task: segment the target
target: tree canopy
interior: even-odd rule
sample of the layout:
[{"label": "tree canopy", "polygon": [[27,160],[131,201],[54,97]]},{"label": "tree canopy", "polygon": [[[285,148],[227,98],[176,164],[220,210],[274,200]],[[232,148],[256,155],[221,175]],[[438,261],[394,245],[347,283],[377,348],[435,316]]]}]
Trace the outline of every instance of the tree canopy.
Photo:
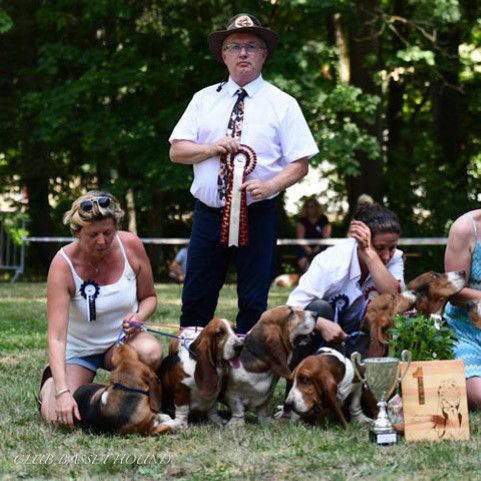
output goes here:
[{"label": "tree canopy", "polygon": [[278,50],[265,66],[264,77],[298,98],[321,151],[311,164],[330,163],[326,175],[338,201],[347,198],[352,209],[359,194],[367,192],[400,214],[405,235],[444,235],[450,221],[479,202],[481,122],[481,0],[260,0],[256,1],[186,0],[3,0],[0,4],[0,97],[0,189],[5,193],[27,191],[31,233],[35,235],[64,235],[60,217],[73,198],[88,188],[105,188],[122,199],[140,236],[188,236],[188,221],[193,202],[188,192],[192,169],[170,163],[168,153],[170,133],[195,90],[224,79],[227,71],[210,56],[205,39],[208,33],[223,28],[230,17],[240,11],[251,12],[279,34],[281,42]]}]

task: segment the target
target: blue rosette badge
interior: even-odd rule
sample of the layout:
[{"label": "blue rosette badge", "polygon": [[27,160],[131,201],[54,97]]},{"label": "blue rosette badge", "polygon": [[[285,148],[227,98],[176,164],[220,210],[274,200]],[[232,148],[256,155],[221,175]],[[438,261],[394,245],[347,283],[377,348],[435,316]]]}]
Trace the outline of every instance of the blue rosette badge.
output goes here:
[{"label": "blue rosette badge", "polygon": [[343,294],[340,294],[335,297],[329,301],[334,311],[334,321],[339,324],[341,317],[342,313],[348,308],[349,304],[349,299],[347,295]]},{"label": "blue rosette badge", "polygon": [[88,320],[90,322],[96,320],[96,312],[95,299],[98,297],[100,289],[98,284],[92,280],[87,280],[82,283],[80,289],[80,293],[86,300],[87,304]]}]

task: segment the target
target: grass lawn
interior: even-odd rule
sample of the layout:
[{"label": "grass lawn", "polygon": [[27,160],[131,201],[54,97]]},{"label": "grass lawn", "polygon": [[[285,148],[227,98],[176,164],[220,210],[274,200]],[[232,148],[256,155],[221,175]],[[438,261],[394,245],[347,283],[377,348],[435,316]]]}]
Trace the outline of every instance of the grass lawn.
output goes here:
[{"label": "grass lawn", "polygon": [[[314,428],[301,425],[283,424],[257,425],[251,415],[245,428],[233,432],[220,427],[203,424],[192,425],[187,431],[176,435],[151,438],[136,436],[121,437],[92,435],[78,431],[70,432],[47,425],[39,417],[35,400],[41,370],[47,359],[46,344],[45,285],[24,283],[14,284],[0,283],[0,430],[3,446],[0,456],[0,479],[104,479],[129,480],[148,479],[171,480],[318,480],[426,480],[481,479],[481,463],[478,451],[481,447],[480,413],[470,412],[471,440],[467,442],[416,443],[407,445],[403,440],[395,447],[377,447],[369,443],[366,429],[351,425],[347,432],[334,424]],[[180,307],[180,288],[176,285],[156,285],[160,306],[152,321],[156,323],[177,324]],[[235,319],[236,307],[235,287],[227,286],[222,291],[218,314],[231,319]],[[271,291],[270,307],[284,303],[288,292],[278,288]],[[281,402],[284,385],[281,381],[276,392],[273,406]],[[105,379],[106,373],[100,373],[100,379]]]}]

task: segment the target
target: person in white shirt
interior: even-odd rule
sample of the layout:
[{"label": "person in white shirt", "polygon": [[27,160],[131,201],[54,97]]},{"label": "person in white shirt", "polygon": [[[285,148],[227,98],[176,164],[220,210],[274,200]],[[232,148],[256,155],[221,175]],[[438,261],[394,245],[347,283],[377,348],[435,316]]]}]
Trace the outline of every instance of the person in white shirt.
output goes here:
[{"label": "person in white shirt", "polygon": [[397,247],[401,229],[397,214],[376,203],[361,205],[354,215],[349,228],[348,239],[323,251],[314,258],[308,270],[300,279],[299,284],[290,294],[287,301],[288,305],[315,311],[318,315],[315,334],[309,343],[294,350],[291,368],[293,368],[306,356],[313,353],[320,347],[327,344],[344,352],[356,349],[356,341],[362,341],[359,331],[360,323],[369,300],[379,294],[400,292],[404,287],[404,265],[402,253]]},{"label": "person in white shirt", "polygon": [[[268,291],[274,273],[277,235],[277,209],[276,199],[279,193],[305,176],[308,170],[308,159],[318,153],[317,146],[296,100],[265,80],[262,75],[263,63],[275,51],[278,41],[276,33],[260,24],[259,20],[249,14],[243,13],[235,16],[228,22],[227,29],[209,34],[208,42],[212,55],[227,67],[229,75],[225,82],[207,87],[196,93],[170,136],[170,157],[173,162],[193,165],[194,179],[190,190],[196,200],[188,256],[187,270],[182,295],[181,326],[204,326],[214,315],[220,290],[224,284],[229,264],[233,262],[236,268],[238,301],[237,333],[245,333],[253,326],[267,306]],[[236,106],[242,97],[243,103],[242,114],[236,111]],[[222,240],[228,229],[229,241]]]}]

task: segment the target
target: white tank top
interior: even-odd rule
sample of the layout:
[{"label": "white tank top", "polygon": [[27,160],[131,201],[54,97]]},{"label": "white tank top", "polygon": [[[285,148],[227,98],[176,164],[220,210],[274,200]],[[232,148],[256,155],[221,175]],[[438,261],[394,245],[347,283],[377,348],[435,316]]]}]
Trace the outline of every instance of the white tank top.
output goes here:
[{"label": "white tank top", "polygon": [[96,314],[96,320],[89,322],[87,302],[80,292],[80,287],[84,281],[76,272],[70,259],[62,248],[60,253],[69,265],[75,285],[75,294],[70,302],[66,351],[66,359],[103,353],[116,342],[122,327],[122,321],[126,315],[132,312],[137,312],[138,306],[136,276],[128,261],[123,245],[118,235],[116,237],[124,258],[124,269],[119,280],[112,284],[100,286],[98,295],[95,300]]}]

